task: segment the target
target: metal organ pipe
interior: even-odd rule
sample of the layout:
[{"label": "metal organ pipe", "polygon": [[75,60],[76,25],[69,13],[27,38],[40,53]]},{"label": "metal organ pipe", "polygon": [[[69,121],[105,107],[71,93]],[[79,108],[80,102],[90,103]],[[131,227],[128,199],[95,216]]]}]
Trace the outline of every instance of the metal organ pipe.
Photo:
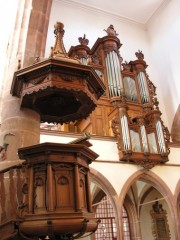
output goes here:
[{"label": "metal organ pipe", "polygon": [[109,60],[110,64],[110,68],[112,76],[113,87],[114,91],[114,95],[117,96],[118,96],[117,88],[116,79],[114,65],[112,56],[112,52],[110,52],[108,57],[109,57],[110,62]]},{"label": "metal organ pipe", "polygon": [[128,125],[127,118],[124,114],[121,118],[121,121],[122,135],[124,147],[124,150],[129,150],[130,148],[130,141],[129,130]]},{"label": "metal organ pipe", "polygon": [[126,135],[128,147],[129,150],[130,148],[130,138],[128,125],[127,118],[128,117],[124,116],[125,127],[126,131]]},{"label": "metal organ pipe", "polygon": [[106,59],[106,64],[108,80],[108,84],[109,88],[110,96],[119,96],[121,95],[121,91],[123,87],[121,74],[120,63],[117,55],[115,51],[111,51],[111,52],[107,54]]},{"label": "metal organ pipe", "polygon": [[159,148],[160,148],[160,152],[166,152],[165,141],[164,142],[164,137],[162,129],[162,125],[160,121],[158,120],[156,123],[156,128],[158,140]]},{"label": "metal organ pipe", "polygon": [[146,102],[145,99],[145,90],[143,82],[144,80],[143,81],[143,77],[141,73],[141,71],[138,75],[138,82],[140,90],[141,98],[141,99],[143,103]]},{"label": "metal organ pipe", "polygon": [[105,59],[106,63],[107,74],[108,80],[108,84],[110,96],[113,96],[114,95],[113,90],[113,86],[111,73],[110,68],[109,57],[106,57],[106,61]]},{"label": "metal organ pipe", "polygon": [[122,134],[124,149],[126,150],[127,149],[126,140],[126,135],[124,123],[123,119],[123,115],[120,120],[121,120],[121,124]]},{"label": "metal organ pipe", "polygon": [[140,126],[141,134],[142,142],[143,150],[144,152],[148,152],[148,146],[147,139],[146,130],[144,125],[142,125]]},{"label": "metal organ pipe", "polygon": [[140,92],[142,103],[148,103],[149,101],[149,94],[147,84],[146,78],[144,72],[139,72],[137,77],[138,81],[138,85],[139,85]]},{"label": "metal organ pipe", "polygon": [[126,97],[129,99],[127,100],[136,101],[137,101],[137,95],[135,82],[133,78],[129,77],[127,77],[127,76],[123,78],[124,85]]},{"label": "metal organ pipe", "polygon": [[115,96],[119,96],[118,91],[118,87],[117,83],[116,79],[117,81],[116,66],[114,62],[114,59],[112,58],[114,58],[112,54],[113,52],[113,51],[109,53],[110,60],[111,66],[111,70],[113,78],[113,85],[115,92]]},{"label": "metal organ pipe", "polygon": [[81,57],[80,60],[81,63],[85,65],[87,65],[87,59],[85,57]]},{"label": "metal organ pipe", "polygon": [[114,57],[113,56],[115,67],[116,67],[116,71],[115,69],[117,75],[117,79],[119,79],[119,81],[117,81],[118,85],[118,92],[120,97],[123,87],[121,72],[121,68],[120,64],[119,59],[116,53],[113,51],[112,53]]}]

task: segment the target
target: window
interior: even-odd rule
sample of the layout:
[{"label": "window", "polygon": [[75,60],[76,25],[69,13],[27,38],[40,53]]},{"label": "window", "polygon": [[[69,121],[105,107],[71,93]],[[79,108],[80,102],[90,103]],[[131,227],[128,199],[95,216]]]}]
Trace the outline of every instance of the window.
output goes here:
[{"label": "window", "polygon": [[[95,233],[95,240],[117,240],[117,228],[116,224],[115,213],[112,205],[110,201],[107,197],[108,196],[104,196],[100,202],[97,206],[95,213],[96,218],[101,220],[100,221],[97,231]],[[131,240],[130,228],[129,221],[128,217],[127,212],[124,206],[123,205],[122,212],[122,219],[124,240]]]},{"label": "window", "polygon": [[123,224],[123,228],[124,236],[124,240],[130,240],[131,239],[130,236],[130,232],[129,221],[128,217],[127,212],[124,206],[123,205],[122,212],[123,220],[122,218]]},{"label": "window", "polygon": [[97,230],[95,233],[95,239],[98,240],[116,240],[117,238],[117,231],[115,219],[115,213],[112,205],[111,204],[110,200],[107,199],[107,196],[104,196],[101,201],[98,205],[96,209],[96,218],[101,220],[101,222],[100,222]]}]

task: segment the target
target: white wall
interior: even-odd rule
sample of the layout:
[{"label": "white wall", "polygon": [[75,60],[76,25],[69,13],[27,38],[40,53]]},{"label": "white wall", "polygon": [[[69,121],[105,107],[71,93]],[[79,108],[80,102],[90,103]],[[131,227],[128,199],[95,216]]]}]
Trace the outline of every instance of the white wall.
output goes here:
[{"label": "white wall", "polygon": [[[90,139],[89,141],[92,145],[93,146],[89,148],[100,156],[96,159],[98,160],[109,161],[115,161],[119,162],[118,157],[118,151],[116,142],[114,142],[107,140],[102,140]],[[78,138],[76,137],[64,137],[59,134],[55,135],[43,133],[41,133],[40,138],[40,143],[46,142],[63,143],[68,143]]]},{"label": "white wall", "polygon": [[149,44],[148,46],[147,36],[144,25],[138,24],[120,17],[118,18],[112,15],[101,12],[93,12],[87,9],[83,9],[77,6],[77,4],[72,5],[60,0],[53,0],[52,8],[50,18],[48,34],[46,50],[46,57],[50,52],[50,47],[54,45],[55,38],[53,33],[54,29],[54,25],[57,20],[64,23],[65,27],[64,44],[67,52],[71,45],[74,46],[79,44],[78,37],[83,37],[84,33],[89,40],[89,47],[91,48],[97,39],[98,37],[102,37],[106,36],[106,32],[104,30],[111,24],[113,24],[116,31],[119,35],[118,37],[123,45],[120,51],[124,61],[136,60],[135,53],[138,49],[142,50],[145,56],[145,59],[150,66],[150,59]]},{"label": "white wall", "polygon": [[171,0],[167,5],[152,18],[148,25],[147,31],[151,50],[152,57],[158,77],[159,81],[157,85],[157,92],[159,97],[160,95],[162,100],[160,103],[161,110],[163,110],[163,114],[166,114],[166,119],[164,118],[166,125],[171,129],[173,118],[178,106],[180,103],[180,47],[180,0]]},{"label": "white wall", "polygon": [[[109,180],[117,193],[119,195],[122,189],[128,178],[134,174],[137,170],[144,169],[139,166],[132,164],[119,164],[118,152],[116,142],[108,140],[97,140],[92,137],[89,141],[91,142],[93,146],[89,148],[100,156],[95,160],[99,160],[98,162],[94,161],[90,166],[92,168],[96,170],[102,174],[107,180]],[[161,178],[163,181],[169,188],[172,192],[174,194],[177,184],[179,180],[179,168],[174,166],[167,166],[166,164],[161,166],[157,166],[151,169],[151,171]],[[49,134],[41,132],[40,139],[41,143],[45,142],[64,143],[68,143],[76,139],[76,136],[72,137],[72,136],[67,137],[60,134],[56,134],[52,135],[53,133]],[[170,157],[169,163],[179,164],[179,151],[175,153],[175,148],[172,155],[172,162]]]},{"label": "white wall", "polygon": [[0,88],[1,88],[3,78],[4,68],[7,62],[7,52],[9,45],[9,41],[14,29],[16,13],[18,4],[18,1],[16,0],[13,1],[9,0],[5,0],[1,6],[0,11],[0,30],[1,34],[0,39],[1,39],[0,50]]}]

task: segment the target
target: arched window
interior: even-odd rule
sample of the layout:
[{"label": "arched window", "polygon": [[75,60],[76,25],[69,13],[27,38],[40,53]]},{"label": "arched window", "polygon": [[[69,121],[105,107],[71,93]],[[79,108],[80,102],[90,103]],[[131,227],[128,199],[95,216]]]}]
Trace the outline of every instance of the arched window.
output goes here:
[{"label": "arched window", "polygon": [[[110,201],[107,196],[104,196],[99,203],[95,204],[94,204],[96,208],[95,213],[96,218],[101,220],[100,221],[97,231],[95,233],[95,240],[117,240],[117,229],[116,225],[115,212],[113,207]],[[130,227],[127,211],[123,205],[122,212],[122,216],[123,232],[124,240],[131,240]]]},{"label": "arched window", "polygon": [[123,205],[122,212],[122,220],[123,226],[124,240],[131,240],[130,233],[130,228],[128,215],[126,210],[124,206]]},{"label": "arched window", "polygon": [[117,238],[117,231],[115,217],[115,213],[112,205],[110,201],[107,197],[108,196],[104,196],[101,201],[97,206],[95,215],[98,220],[99,218],[101,222],[100,222],[97,230],[95,233],[95,239],[98,240],[116,240]]}]

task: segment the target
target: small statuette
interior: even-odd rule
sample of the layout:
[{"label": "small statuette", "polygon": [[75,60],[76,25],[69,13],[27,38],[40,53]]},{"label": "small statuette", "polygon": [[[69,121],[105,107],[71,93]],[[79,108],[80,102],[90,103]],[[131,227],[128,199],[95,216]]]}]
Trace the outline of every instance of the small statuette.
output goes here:
[{"label": "small statuette", "polygon": [[138,60],[143,60],[144,58],[144,53],[143,55],[142,51],[138,50],[139,51],[135,53],[136,56]]},{"label": "small statuette", "polygon": [[108,36],[118,36],[118,35],[114,29],[114,26],[111,24],[107,29],[106,31],[104,28],[105,33],[106,32]]},{"label": "small statuette", "polygon": [[83,37],[79,37],[78,39],[81,45],[86,45],[87,46],[89,42],[88,38],[87,40],[86,37],[86,36],[85,33]]}]

